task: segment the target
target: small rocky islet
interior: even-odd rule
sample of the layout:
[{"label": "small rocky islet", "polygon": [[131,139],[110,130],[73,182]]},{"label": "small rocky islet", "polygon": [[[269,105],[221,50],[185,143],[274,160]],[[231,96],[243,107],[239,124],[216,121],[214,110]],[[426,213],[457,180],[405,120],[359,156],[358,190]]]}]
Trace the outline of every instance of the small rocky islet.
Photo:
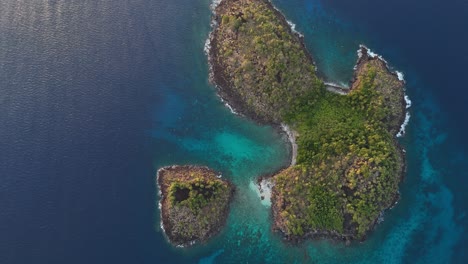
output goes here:
[{"label": "small rocky islet", "polygon": [[229,182],[220,178],[220,174],[206,167],[194,166],[170,166],[159,169],[157,175],[157,181],[161,194],[160,208],[161,212],[162,227],[170,242],[177,246],[187,246],[199,242],[205,242],[211,237],[219,233],[226,221],[229,211],[229,207],[234,191],[234,186]]}]

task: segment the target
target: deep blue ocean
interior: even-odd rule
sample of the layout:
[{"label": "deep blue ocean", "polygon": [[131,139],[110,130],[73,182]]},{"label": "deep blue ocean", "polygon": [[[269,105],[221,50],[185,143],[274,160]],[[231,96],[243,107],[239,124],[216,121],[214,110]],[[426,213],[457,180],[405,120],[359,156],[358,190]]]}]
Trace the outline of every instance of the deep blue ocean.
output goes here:
[{"label": "deep blue ocean", "polygon": [[[229,111],[218,98],[215,89],[208,83],[208,67],[204,46],[210,30],[211,0],[108,0],[104,1],[26,0],[2,0],[0,4],[0,264],[45,263],[403,263],[466,263],[468,256],[468,96],[468,1],[464,0],[373,0],[272,0],[275,4],[305,37],[306,44],[327,81],[346,84],[350,80],[359,44],[365,44],[388,61],[391,67],[404,73],[411,102],[411,120],[401,141],[407,152],[408,172],[401,186],[401,198],[397,206],[385,214],[385,219],[365,243],[354,243],[349,246],[329,241],[311,241],[295,246],[287,244],[270,231],[270,207],[259,199],[254,183],[257,176],[274,171],[288,163],[289,147],[284,138],[270,127],[260,126]],[[226,227],[221,234],[205,245],[184,249],[171,247],[161,232],[155,176],[157,169],[171,164],[198,164],[212,167],[234,182],[238,189]]]}]

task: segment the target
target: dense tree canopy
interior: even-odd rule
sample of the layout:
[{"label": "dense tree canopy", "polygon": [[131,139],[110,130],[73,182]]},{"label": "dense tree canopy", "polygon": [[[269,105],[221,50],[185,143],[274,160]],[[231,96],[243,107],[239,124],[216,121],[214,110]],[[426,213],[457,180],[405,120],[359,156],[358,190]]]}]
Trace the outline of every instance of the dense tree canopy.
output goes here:
[{"label": "dense tree canopy", "polygon": [[348,95],[340,95],[326,91],[325,86],[315,74],[315,68],[299,37],[291,32],[281,14],[274,10],[269,2],[258,0],[226,0],[218,7],[219,25],[215,32],[216,45],[214,59],[225,70],[221,73],[230,85],[222,89],[229,89],[243,100],[246,113],[252,112],[273,124],[286,123],[298,133],[298,150],[297,163],[275,176],[276,184],[273,191],[273,207],[276,227],[290,237],[300,237],[312,233],[335,233],[347,238],[363,238],[377,220],[381,212],[393,204],[398,195],[398,186],[403,170],[404,161],[394,137],[395,132],[404,114],[403,95],[403,84],[387,68],[385,63],[377,58],[371,58],[365,55],[358,63],[352,90]]}]

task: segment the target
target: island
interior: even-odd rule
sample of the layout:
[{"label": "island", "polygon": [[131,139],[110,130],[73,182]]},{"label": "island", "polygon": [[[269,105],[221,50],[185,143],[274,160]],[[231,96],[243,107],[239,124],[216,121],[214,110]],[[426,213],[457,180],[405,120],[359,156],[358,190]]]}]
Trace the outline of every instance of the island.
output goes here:
[{"label": "island", "polygon": [[220,174],[206,167],[192,166],[170,166],[159,169],[157,175],[157,181],[161,196],[160,204],[162,227],[169,241],[176,246],[187,246],[192,245],[196,242],[204,242],[221,230],[225,223],[229,212],[229,205],[233,196],[234,186],[229,182],[220,178]]},{"label": "island", "polygon": [[270,125],[286,133],[292,145],[291,164],[268,179],[272,182],[272,200],[273,230],[278,231],[288,241],[301,241],[308,238],[316,239],[321,238],[344,241],[363,240],[379,221],[384,211],[392,207],[399,198],[399,185],[405,172],[405,161],[404,152],[396,140],[396,135],[405,119],[404,81],[394,72],[390,70],[385,60],[362,45],[358,51],[359,56],[349,88],[326,85],[318,75],[312,57],[305,47],[302,36],[293,31],[284,16],[267,0],[223,0],[215,7],[213,19],[213,30],[210,35],[208,53],[212,82],[216,85],[219,96],[237,112],[262,124]]}]

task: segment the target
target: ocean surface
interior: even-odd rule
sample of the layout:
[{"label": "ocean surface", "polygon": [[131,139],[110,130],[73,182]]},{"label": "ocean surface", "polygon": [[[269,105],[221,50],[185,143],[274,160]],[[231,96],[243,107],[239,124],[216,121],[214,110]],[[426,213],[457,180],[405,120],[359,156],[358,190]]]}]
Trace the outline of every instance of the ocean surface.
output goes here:
[{"label": "ocean surface", "polygon": [[[272,0],[305,37],[306,44],[327,81],[346,85],[350,80],[359,44],[364,44],[385,58],[393,69],[403,72],[412,104],[410,110],[411,120],[401,141],[407,152],[408,171],[400,190],[401,198],[397,206],[385,214],[384,220],[364,243],[354,243],[349,246],[329,241],[311,241],[295,246],[282,242],[279,236],[270,231],[271,219],[269,205],[259,199],[254,183],[258,176],[273,172],[288,163],[289,147],[285,138],[270,127],[258,125],[229,111],[217,97],[215,89],[208,83],[208,68],[204,45],[210,31],[211,0],[140,0],[128,1],[2,0],[0,6],[0,263],[368,263],[466,263],[468,248],[468,191],[468,86],[468,2],[464,0],[427,1],[381,0]],[[169,245],[161,231],[155,177],[157,169],[172,164],[193,164],[206,165],[222,172],[224,177],[234,182],[238,188],[226,228],[209,243],[188,248],[176,248]]]}]

